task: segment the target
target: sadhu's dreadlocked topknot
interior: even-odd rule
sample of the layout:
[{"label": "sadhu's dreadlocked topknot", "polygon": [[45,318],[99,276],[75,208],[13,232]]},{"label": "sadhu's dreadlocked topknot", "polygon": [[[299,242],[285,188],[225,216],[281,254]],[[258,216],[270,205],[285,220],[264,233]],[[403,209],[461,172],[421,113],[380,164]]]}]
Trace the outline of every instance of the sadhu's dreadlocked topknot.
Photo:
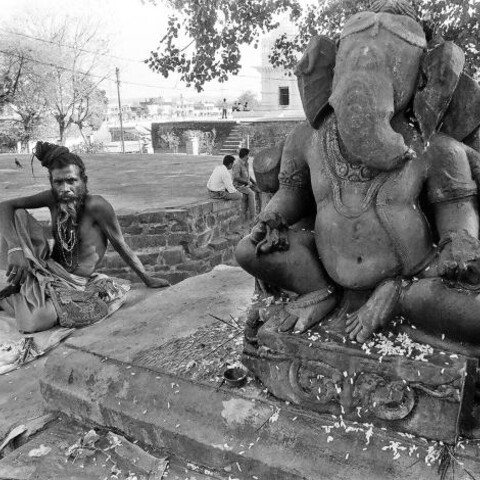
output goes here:
[{"label": "sadhu's dreadlocked topknot", "polygon": [[56,168],[63,168],[69,165],[75,165],[79,167],[80,175],[85,182],[87,178],[85,174],[85,166],[82,160],[78,155],[71,153],[67,147],[54,144],[47,142],[38,141],[36,144],[34,151],[34,156],[38,158],[42,166],[46,168],[50,171]]}]

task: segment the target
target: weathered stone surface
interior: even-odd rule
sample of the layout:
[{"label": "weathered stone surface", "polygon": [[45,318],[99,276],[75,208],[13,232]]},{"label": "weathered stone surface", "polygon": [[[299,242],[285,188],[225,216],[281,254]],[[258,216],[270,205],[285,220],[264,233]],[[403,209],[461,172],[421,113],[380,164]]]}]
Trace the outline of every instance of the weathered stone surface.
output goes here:
[{"label": "weathered stone surface", "polygon": [[167,243],[169,246],[173,246],[192,243],[195,241],[196,237],[193,233],[185,232],[170,232],[167,238]]},{"label": "weathered stone surface", "polygon": [[200,273],[205,273],[206,269],[210,267],[210,264],[205,261],[201,260],[192,260],[188,262],[176,265],[176,268],[181,271],[188,271]]},{"label": "weathered stone surface", "polygon": [[[266,396],[256,381],[250,381],[242,390],[218,385],[225,353],[242,347],[233,339],[224,344],[235,331],[209,317],[209,312],[228,321],[230,312],[235,318],[250,298],[252,277],[225,276],[239,269],[214,270],[206,276],[189,280],[163,292],[155,294],[143,303],[120,311],[108,321],[85,329],[52,353],[48,362],[46,375],[42,382],[42,390],[50,408],[62,411],[84,422],[95,422],[107,428],[116,428],[126,436],[155,447],[162,447],[182,458],[216,469],[234,473],[236,478],[258,478],[264,480],[319,480],[336,478],[344,480],[385,480],[438,479],[437,466],[429,467],[425,462],[427,451],[436,445],[417,438],[409,438],[364,424],[351,422],[337,416],[315,414]],[[458,452],[458,460],[476,477],[480,471],[477,448],[468,446]]]},{"label": "weathered stone surface", "polygon": [[144,229],[142,226],[137,224],[138,225],[132,225],[128,227],[125,228],[124,231],[125,234],[134,235],[140,235],[143,233]]},{"label": "weathered stone surface", "polygon": [[280,306],[269,306],[266,322],[256,333],[248,331],[250,342],[245,349],[244,362],[249,368],[275,396],[318,412],[342,415],[346,419],[372,423],[378,426],[447,442],[454,443],[459,434],[467,434],[474,427],[472,413],[478,360],[453,353],[445,353],[433,348],[426,350],[421,346],[413,347],[410,339],[399,333],[403,343],[412,347],[404,347],[405,354],[389,354],[386,350],[393,350],[393,341],[397,334],[385,338],[385,346],[363,348],[358,344],[335,332],[329,324],[321,325],[303,335],[293,335],[277,331],[283,319]]},{"label": "weathered stone surface", "polygon": [[157,275],[158,277],[166,280],[172,284],[172,285],[177,284],[188,278],[192,276],[192,272],[186,272],[178,271],[174,270],[176,271],[170,271],[160,274],[162,275]]},{"label": "weathered stone surface", "polygon": [[193,259],[205,259],[211,256],[211,250],[207,247],[206,246],[202,246],[202,247],[195,248],[190,250],[190,253]]},{"label": "weathered stone surface", "polygon": [[169,229],[168,225],[160,224],[161,225],[156,224],[154,225],[149,225],[148,228],[148,234],[153,235],[158,235],[156,234],[164,235],[168,234]]},{"label": "weathered stone surface", "polygon": [[164,235],[149,235],[133,236],[125,235],[126,242],[132,249],[137,250],[144,248],[159,247],[166,245],[166,239]]},{"label": "weathered stone surface", "polygon": [[209,243],[208,246],[214,250],[223,250],[229,247],[229,242],[227,239],[223,238],[216,238]]},{"label": "weathered stone surface", "polygon": [[137,216],[135,215],[120,215],[119,214],[118,219],[120,226],[124,228],[129,226],[133,224],[131,223],[137,223]]},{"label": "weathered stone surface", "polygon": [[186,258],[184,248],[180,246],[174,247],[168,247],[162,250],[157,258],[167,265],[171,265],[170,266],[185,262]]},{"label": "weathered stone surface", "polygon": [[196,236],[195,245],[198,247],[203,247],[207,245],[214,237],[214,231],[210,229],[209,229],[204,232]]},{"label": "weathered stone surface", "polygon": [[137,253],[138,257],[144,265],[151,265],[156,264],[158,257],[158,252],[141,252]]}]

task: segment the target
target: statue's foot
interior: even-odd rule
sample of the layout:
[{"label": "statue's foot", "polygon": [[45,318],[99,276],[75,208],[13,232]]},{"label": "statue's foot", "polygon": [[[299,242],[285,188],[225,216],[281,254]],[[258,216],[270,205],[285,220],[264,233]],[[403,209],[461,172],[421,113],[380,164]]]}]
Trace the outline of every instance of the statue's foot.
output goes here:
[{"label": "statue's foot", "polygon": [[300,296],[295,300],[286,304],[283,310],[284,319],[278,329],[281,332],[286,332],[292,329],[294,333],[301,333],[323,320],[328,313],[337,305],[337,296],[333,286],[332,286],[306,294]]},{"label": "statue's foot", "polygon": [[368,300],[362,307],[347,318],[346,325],[346,331],[349,335],[350,339],[355,340],[360,343],[363,343],[369,339],[372,334],[380,328],[386,325],[395,316],[401,291],[401,280],[392,280],[383,283],[376,288],[371,296]]}]

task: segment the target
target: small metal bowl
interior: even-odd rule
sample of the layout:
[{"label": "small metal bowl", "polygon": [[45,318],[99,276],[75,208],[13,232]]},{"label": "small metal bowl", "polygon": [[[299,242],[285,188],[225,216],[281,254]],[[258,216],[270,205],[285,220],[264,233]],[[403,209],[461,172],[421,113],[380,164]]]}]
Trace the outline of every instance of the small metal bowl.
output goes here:
[{"label": "small metal bowl", "polygon": [[235,367],[229,367],[224,371],[223,376],[225,382],[229,385],[233,387],[239,387],[243,385],[246,381],[247,376],[247,372],[241,368]]}]

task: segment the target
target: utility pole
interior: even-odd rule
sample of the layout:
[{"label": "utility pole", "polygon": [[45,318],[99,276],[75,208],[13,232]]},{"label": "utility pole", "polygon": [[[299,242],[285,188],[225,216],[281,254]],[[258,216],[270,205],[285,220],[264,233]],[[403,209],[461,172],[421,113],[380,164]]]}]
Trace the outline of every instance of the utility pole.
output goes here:
[{"label": "utility pole", "polygon": [[116,67],[116,77],[118,101],[119,109],[120,132],[121,136],[122,153],[125,154],[124,134],[123,125],[122,112],[122,108],[120,94],[120,86],[119,73],[119,69],[120,68]]}]

